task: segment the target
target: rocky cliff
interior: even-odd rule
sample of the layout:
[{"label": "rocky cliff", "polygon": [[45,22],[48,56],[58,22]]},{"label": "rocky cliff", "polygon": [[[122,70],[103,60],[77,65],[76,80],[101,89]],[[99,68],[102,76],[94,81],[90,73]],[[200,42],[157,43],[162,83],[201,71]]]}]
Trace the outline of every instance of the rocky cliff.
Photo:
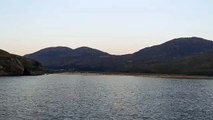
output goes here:
[{"label": "rocky cliff", "polygon": [[0,76],[8,76],[25,75],[38,75],[43,74],[43,72],[42,67],[40,63],[36,61],[16,55],[14,55],[2,50],[0,50]]}]

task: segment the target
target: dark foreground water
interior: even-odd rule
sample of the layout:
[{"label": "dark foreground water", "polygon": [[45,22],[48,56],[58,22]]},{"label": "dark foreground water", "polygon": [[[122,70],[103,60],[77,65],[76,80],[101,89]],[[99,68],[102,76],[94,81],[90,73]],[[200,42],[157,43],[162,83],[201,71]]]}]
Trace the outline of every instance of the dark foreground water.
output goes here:
[{"label": "dark foreground water", "polygon": [[213,120],[213,80],[173,79],[165,78],[151,78],[132,76],[95,75],[43,75],[45,76],[23,77],[0,77],[0,119],[3,120],[29,120],[84,120],[130,120],[134,119],[143,120]]}]

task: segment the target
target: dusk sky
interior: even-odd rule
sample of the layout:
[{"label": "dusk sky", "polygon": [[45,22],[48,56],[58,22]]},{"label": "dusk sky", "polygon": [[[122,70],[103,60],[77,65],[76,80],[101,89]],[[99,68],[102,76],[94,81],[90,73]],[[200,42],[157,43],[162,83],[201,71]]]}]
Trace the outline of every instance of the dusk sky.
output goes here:
[{"label": "dusk sky", "polygon": [[113,54],[123,54],[135,52],[142,48],[162,43],[174,38],[195,36],[213,40],[213,0],[0,0],[0,49],[2,49],[12,53],[22,55],[34,52],[45,47],[56,46],[65,46],[75,48],[82,46],[86,46],[94,48]]}]

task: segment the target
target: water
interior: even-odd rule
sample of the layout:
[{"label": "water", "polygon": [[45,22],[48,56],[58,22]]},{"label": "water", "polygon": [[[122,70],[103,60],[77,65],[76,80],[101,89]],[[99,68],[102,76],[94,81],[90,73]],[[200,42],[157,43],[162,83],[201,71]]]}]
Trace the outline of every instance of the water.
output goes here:
[{"label": "water", "polygon": [[32,120],[91,120],[157,120],[213,120],[213,80],[205,80],[181,79],[151,78],[132,76],[95,75],[43,75],[45,76],[22,77],[0,77],[0,120]]}]

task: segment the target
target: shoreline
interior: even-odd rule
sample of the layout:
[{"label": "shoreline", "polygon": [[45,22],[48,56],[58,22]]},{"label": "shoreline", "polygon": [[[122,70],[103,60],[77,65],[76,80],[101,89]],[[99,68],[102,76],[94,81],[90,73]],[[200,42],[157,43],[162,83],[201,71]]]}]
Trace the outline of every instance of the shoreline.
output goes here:
[{"label": "shoreline", "polygon": [[180,79],[212,79],[213,81],[213,76],[209,76],[195,75],[183,75],[179,74],[181,75],[175,74],[153,74],[137,73],[106,73],[90,72],[64,72],[60,73],[52,73],[54,74],[69,75],[115,75],[130,76],[140,76],[144,77],[157,78],[165,78]]}]

